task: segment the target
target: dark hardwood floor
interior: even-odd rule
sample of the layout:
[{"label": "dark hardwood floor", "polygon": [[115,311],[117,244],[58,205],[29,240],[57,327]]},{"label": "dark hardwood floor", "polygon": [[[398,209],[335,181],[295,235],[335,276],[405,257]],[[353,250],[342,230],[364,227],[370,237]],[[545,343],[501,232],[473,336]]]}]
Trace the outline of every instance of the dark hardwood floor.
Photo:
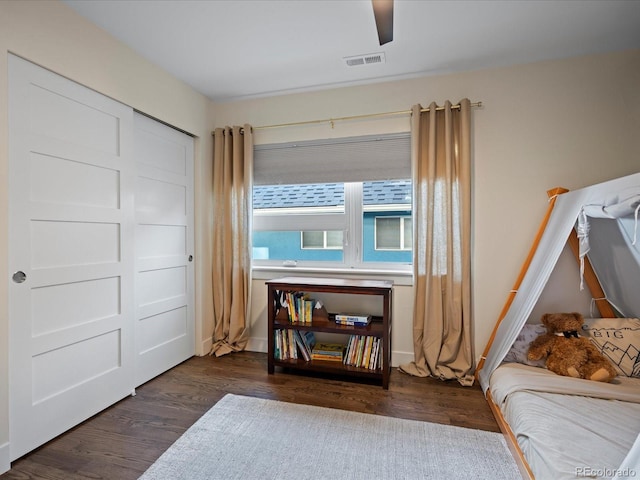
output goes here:
[{"label": "dark hardwood floor", "polygon": [[276,370],[275,375],[267,375],[267,354],[242,352],[221,357],[194,357],[138,388],[137,395],[125,399],[13,463],[10,471],[0,476],[0,480],[19,479],[99,479],[118,480],[137,479],[180,435],[221,398],[228,393],[425,421],[500,432],[479,387],[463,387],[454,381],[444,382],[434,379],[412,377],[392,369],[389,390],[382,389],[381,385],[319,376],[308,376]]}]

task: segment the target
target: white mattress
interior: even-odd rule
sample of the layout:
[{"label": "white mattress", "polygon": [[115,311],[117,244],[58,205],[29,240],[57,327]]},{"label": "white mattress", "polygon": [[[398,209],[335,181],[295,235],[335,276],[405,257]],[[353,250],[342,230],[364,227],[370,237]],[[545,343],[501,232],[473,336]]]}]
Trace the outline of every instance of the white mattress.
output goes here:
[{"label": "white mattress", "polygon": [[493,373],[490,386],[494,401],[500,408],[516,437],[519,445],[537,480],[549,480],[599,478],[612,478],[633,444],[640,431],[640,379],[618,378],[613,385],[558,376],[544,369],[517,364],[504,364]]}]

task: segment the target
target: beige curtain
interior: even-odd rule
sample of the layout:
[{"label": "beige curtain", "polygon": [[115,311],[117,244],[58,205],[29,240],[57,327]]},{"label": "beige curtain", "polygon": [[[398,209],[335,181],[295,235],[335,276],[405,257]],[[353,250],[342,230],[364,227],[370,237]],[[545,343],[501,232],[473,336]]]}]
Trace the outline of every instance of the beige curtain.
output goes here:
[{"label": "beige curtain", "polygon": [[214,133],[213,177],[213,227],[212,260],[213,309],[214,322],[212,355],[220,356],[235,351],[243,350],[247,345],[251,295],[251,266],[250,262],[251,242],[251,214],[253,151],[253,141],[251,127],[247,124],[242,128],[237,126],[216,129]]},{"label": "beige curtain", "polygon": [[473,359],[471,343],[470,259],[471,195],[470,164],[470,101],[465,99],[460,102],[460,109],[452,109],[449,100],[440,111],[433,102],[427,112],[421,112],[421,105],[412,108],[412,163],[414,187],[414,316],[413,320],[414,362],[400,366],[400,370],[416,376],[431,376],[443,379],[456,379],[463,385],[473,385]]}]

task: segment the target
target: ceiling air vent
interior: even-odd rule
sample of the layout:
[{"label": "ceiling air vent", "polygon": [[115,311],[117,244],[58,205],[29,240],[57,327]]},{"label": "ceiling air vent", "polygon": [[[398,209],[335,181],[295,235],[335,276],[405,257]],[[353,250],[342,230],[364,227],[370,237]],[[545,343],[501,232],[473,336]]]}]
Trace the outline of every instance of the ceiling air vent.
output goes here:
[{"label": "ceiling air vent", "polygon": [[378,64],[385,63],[385,53],[373,53],[369,54],[347,57],[343,58],[347,66],[353,66],[374,64]]}]

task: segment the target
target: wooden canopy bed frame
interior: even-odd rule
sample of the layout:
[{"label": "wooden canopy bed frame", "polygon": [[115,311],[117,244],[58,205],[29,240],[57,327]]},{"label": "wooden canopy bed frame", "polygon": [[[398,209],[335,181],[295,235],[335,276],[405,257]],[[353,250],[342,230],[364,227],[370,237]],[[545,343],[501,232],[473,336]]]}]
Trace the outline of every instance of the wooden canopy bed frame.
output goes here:
[{"label": "wooden canopy bed frame", "polygon": [[[570,191],[559,187],[548,191],[549,203],[548,208],[539,227],[531,247],[504,305],[476,369],[476,380],[483,368],[499,327],[509,311],[537,250],[555,206],[558,196]],[[518,442],[517,437],[496,401],[490,387],[486,389],[486,399],[516,461],[524,479],[535,479],[534,473]],[[608,300],[589,259],[584,256],[584,280],[590,291],[594,302],[602,318],[616,318],[616,312]],[[580,264],[579,241],[574,228],[566,241]],[[636,473],[640,476],[640,470]]]}]

